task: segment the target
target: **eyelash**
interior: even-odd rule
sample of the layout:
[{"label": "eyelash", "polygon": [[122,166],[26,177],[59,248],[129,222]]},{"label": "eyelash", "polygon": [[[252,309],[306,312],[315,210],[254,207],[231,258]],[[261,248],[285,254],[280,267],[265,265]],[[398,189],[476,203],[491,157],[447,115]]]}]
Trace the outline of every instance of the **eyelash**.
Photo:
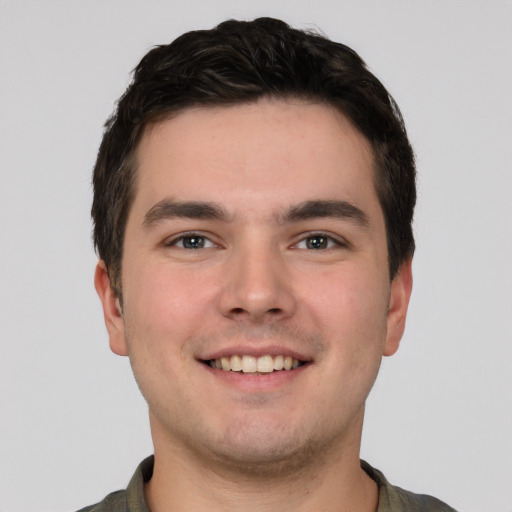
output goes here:
[{"label": "eyelash", "polygon": [[327,247],[320,247],[318,248],[306,247],[302,249],[307,250],[323,250],[332,249],[338,247],[345,247],[349,244],[323,232],[312,232],[314,233],[309,233],[301,238],[294,246],[294,247],[298,248],[298,245],[302,243],[307,243],[308,240],[317,239],[324,239],[327,243]]},{"label": "eyelash", "polygon": [[[347,243],[323,232],[313,232],[301,237],[297,243],[293,244],[293,248],[304,250],[323,250],[332,249],[338,247],[347,247]],[[178,247],[185,250],[195,250],[212,248],[217,246],[208,236],[195,232],[187,232],[164,242],[165,247]],[[328,245],[324,247],[299,247],[300,244],[316,239],[322,239],[320,246],[325,242]],[[196,238],[201,240],[200,247],[185,247],[183,244],[184,240]],[[182,246],[177,245],[181,242]],[[208,246],[204,247],[205,242]]]},{"label": "eyelash", "polygon": [[[191,239],[195,238],[200,239],[204,242],[208,241],[213,248],[216,244],[208,237],[204,235],[194,232],[188,232],[190,233],[185,233],[178,236],[174,238],[166,240],[164,243],[165,247],[177,247],[179,243],[187,239]],[[207,248],[211,247],[186,247],[182,246],[181,249],[188,250],[195,250]]]}]

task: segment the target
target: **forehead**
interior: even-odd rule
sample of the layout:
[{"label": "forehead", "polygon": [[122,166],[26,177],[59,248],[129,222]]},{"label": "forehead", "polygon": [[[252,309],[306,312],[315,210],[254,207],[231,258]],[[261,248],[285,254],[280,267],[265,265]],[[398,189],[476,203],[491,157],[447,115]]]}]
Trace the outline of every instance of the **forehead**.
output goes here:
[{"label": "forehead", "polygon": [[165,196],[180,200],[212,200],[218,202],[229,201],[233,208],[248,211],[252,208],[279,209],[282,205],[313,199],[338,199],[341,193],[348,202],[356,196],[366,196],[367,201],[375,198],[373,153],[367,140],[344,115],[332,106],[296,100],[265,100],[253,103],[224,107],[201,107],[187,109],[170,118],[147,127],[136,152],[136,165],[137,169],[135,203],[149,207]]}]

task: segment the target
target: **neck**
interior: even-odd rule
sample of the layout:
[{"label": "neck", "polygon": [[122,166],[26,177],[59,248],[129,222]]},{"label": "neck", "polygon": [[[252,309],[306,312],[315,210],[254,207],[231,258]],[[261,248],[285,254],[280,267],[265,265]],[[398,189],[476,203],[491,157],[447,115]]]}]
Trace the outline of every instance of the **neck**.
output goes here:
[{"label": "neck", "polygon": [[359,459],[360,429],[357,429],[358,435],[342,445],[332,446],[321,456],[311,457],[308,464],[292,465],[283,463],[279,468],[276,464],[271,468],[264,466],[223,464],[217,460],[207,460],[203,457],[199,457],[186,447],[168,443],[158,442],[158,436],[153,435],[155,444],[155,463],[153,477],[146,485],[145,494],[151,512],[175,512],[196,511],[221,512],[240,509],[249,512],[265,512],[277,510],[281,512],[303,512],[312,510],[326,512],[376,512],[378,503],[378,491],[375,482],[361,469]]}]

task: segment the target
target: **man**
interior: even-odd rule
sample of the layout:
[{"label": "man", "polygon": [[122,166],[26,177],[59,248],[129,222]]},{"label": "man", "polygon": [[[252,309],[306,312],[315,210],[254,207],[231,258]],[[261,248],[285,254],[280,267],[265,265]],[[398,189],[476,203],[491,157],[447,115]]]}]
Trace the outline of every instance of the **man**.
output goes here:
[{"label": "man", "polygon": [[381,473],[358,459],[365,401],[377,374],[382,356],[394,354],[402,336],[412,284],[411,266],[414,244],[411,225],[415,200],[415,170],[412,152],[397,105],[355,52],[320,36],[295,30],[278,20],[260,19],[250,22],[227,21],[211,31],[188,32],[169,45],[154,48],[142,60],[107,127],[94,171],[94,239],[100,257],[94,282],[102,303],[112,351],[129,356],[137,382],[149,406],[155,455],[142,463],[126,490],[114,493],[86,511],[156,512],[218,510],[275,511],[447,511],[451,508],[432,497],[413,494],[390,485]]}]

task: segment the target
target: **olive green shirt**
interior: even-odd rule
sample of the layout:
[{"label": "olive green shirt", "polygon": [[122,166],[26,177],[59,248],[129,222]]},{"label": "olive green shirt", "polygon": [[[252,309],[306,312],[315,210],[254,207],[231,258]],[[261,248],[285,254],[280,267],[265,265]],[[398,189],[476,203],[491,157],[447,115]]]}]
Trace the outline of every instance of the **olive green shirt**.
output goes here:
[{"label": "olive green shirt", "polygon": [[[362,460],[360,465],[377,484],[379,489],[379,503],[377,512],[455,512],[455,510],[432,496],[415,494],[391,485],[382,474]],[[98,504],[83,508],[79,512],[150,512],[144,496],[144,484],[152,477],[154,459],[152,455],[140,464],[132,478],[126,490],[117,491],[110,494]]]}]

